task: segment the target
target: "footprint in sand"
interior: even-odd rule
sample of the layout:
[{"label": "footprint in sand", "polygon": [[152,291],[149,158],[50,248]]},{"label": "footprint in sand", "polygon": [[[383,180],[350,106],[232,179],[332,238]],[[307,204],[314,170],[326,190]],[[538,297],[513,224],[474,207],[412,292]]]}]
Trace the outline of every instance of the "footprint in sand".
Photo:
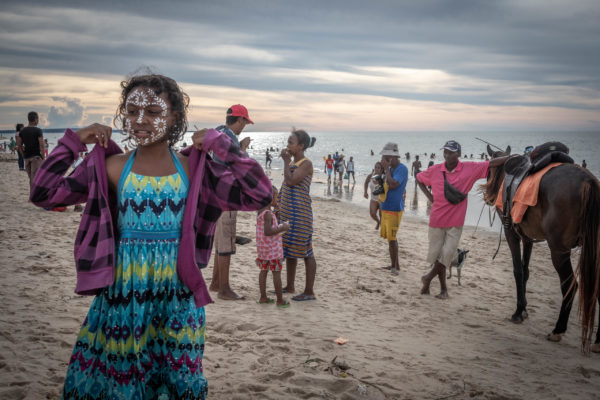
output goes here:
[{"label": "footprint in sand", "polygon": [[275,337],[268,340],[271,342],[283,343],[287,343],[291,341],[287,338],[283,337]]},{"label": "footprint in sand", "polygon": [[269,390],[269,386],[265,385],[249,384],[250,385],[245,385],[240,387],[239,391],[244,393],[248,393],[250,394],[264,392],[268,390]]},{"label": "footprint in sand", "polygon": [[237,326],[237,330],[242,331],[255,331],[262,327],[257,325],[251,324],[241,324]]},{"label": "footprint in sand", "polygon": [[583,367],[581,364],[574,369],[578,372],[581,373],[582,376],[589,379],[593,376],[591,375],[600,376],[600,371],[598,370]]}]

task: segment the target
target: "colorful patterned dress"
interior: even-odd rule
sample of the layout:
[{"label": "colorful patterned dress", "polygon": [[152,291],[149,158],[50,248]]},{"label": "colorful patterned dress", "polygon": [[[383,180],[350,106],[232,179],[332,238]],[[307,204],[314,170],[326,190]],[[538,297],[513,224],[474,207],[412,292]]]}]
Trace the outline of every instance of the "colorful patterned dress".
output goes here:
[{"label": "colorful patterned dress", "polygon": [[[281,188],[279,201],[280,205],[280,213],[281,221],[290,223],[290,228],[283,236],[283,249],[285,258],[308,258],[313,256],[312,240],[313,226],[313,220],[310,193],[310,187],[312,179],[312,175],[307,175],[301,182],[294,186],[289,186],[283,183]],[[292,173],[308,158],[303,159],[289,166]]]},{"label": "colorful patterned dress", "polygon": [[267,237],[264,231],[265,219],[265,214],[270,213],[271,217],[271,229],[277,229],[278,225],[277,218],[274,212],[268,209],[258,213],[256,223],[256,235],[257,253],[256,264],[261,270],[280,271],[282,270],[281,260],[283,259],[283,251],[281,234],[277,234]]},{"label": "colorful patterned dress", "polygon": [[207,382],[203,375],[202,362],[205,338],[205,309],[195,307],[193,294],[180,280],[177,274],[177,259],[182,222],[189,183],[182,166],[172,151],[172,156],[178,173],[161,177],[141,176],[130,171],[135,155],[135,150],[127,162],[120,179],[118,191],[118,236],[116,244],[116,263],[114,284],[104,289],[95,297],[79,334],[69,364],[63,395],[65,399],[205,399],[207,392]]}]

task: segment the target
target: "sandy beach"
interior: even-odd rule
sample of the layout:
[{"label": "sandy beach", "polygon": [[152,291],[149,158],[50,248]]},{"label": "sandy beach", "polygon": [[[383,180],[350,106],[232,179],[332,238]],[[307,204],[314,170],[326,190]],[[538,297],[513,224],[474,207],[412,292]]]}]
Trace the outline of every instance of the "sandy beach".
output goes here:
[{"label": "sandy beach", "polygon": [[[580,350],[580,326],[574,305],[569,328],[561,343],[551,343],[544,338],[554,327],[561,301],[559,282],[545,244],[534,245],[528,289],[529,319],[519,326],[508,321],[516,305],[514,282],[509,250],[503,240],[499,255],[492,261],[499,235],[465,226],[460,247],[471,251],[462,270],[462,287],[454,277],[448,281],[450,298],[447,302],[419,294],[420,278],[426,271],[427,221],[416,218],[404,218],[399,232],[400,276],[393,276],[384,268],[389,262],[387,243],[380,238],[366,209],[349,203],[314,198],[314,245],[317,263],[316,301],[294,302],[288,310],[254,303],[259,296],[255,242],[239,247],[231,266],[232,287],[247,300],[232,303],[218,299],[206,308],[207,330],[204,371],[209,384],[210,399],[467,399],[592,399],[600,397],[600,354],[583,355]],[[66,369],[77,333],[93,298],[75,295],[73,243],[81,214],[69,207],[65,213],[46,211],[27,203],[28,183],[26,173],[18,171],[16,161],[0,162],[0,255],[2,274],[0,285],[0,399],[59,399]],[[239,213],[238,233],[255,239],[255,213]],[[297,288],[302,290],[304,279],[303,266],[298,267]],[[349,339],[343,346],[333,342],[338,336]],[[212,273],[212,265],[203,271],[208,281]],[[438,283],[432,283],[432,294],[439,290]],[[273,289],[270,274],[266,288]]]}]

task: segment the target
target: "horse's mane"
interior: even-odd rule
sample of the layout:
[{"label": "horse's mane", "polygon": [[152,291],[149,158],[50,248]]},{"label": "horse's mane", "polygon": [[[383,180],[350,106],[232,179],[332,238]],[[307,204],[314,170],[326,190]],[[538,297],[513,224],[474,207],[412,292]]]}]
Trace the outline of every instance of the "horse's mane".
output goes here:
[{"label": "horse's mane", "polygon": [[[490,167],[488,173],[488,177],[486,183],[478,186],[478,191],[483,194],[483,199],[485,203],[491,206],[495,204],[501,185],[505,177],[504,165],[501,165],[497,167]],[[495,152],[492,157],[493,158],[503,156],[507,153]]]},{"label": "horse's mane", "polygon": [[503,165],[499,167],[490,168],[488,174],[488,179],[485,184],[481,184],[478,188],[479,192],[483,194],[483,201],[488,205],[492,206],[495,204],[500,188],[505,176]]}]

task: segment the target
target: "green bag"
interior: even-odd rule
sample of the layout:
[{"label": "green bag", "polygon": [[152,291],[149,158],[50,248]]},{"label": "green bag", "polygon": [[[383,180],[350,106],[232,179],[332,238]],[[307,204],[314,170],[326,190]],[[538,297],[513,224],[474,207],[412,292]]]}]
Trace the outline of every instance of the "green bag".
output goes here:
[{"label": "green bag", "polygon": [[348,173],[345,173],[344,177],[342,178],[345,179],[349,179]]}]

